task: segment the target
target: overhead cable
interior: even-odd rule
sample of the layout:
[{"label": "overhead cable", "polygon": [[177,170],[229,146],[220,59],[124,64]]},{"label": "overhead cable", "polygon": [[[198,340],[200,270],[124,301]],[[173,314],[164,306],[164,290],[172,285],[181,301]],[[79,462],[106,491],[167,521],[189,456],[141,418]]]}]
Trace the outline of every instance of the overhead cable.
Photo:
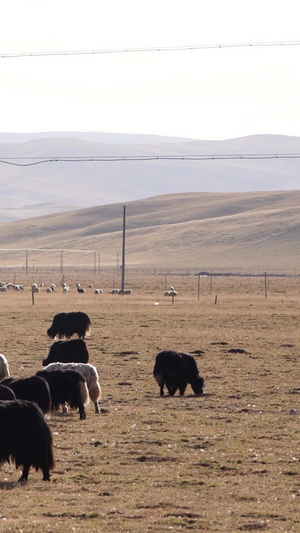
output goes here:
[{"label": "overhead cable", "polygon": [[113,156],[76,156],[64,157],[60,156],[42,157],[30,157],[0,158],[0,163],[5,164],[22,167],[40,165],[40,164],[65,162],[69,163],[86,162],[125,162],[129,161],[133,162],[156,161],[194,161],[217,160],[250,160],[285,159],[300,159],[300,153],[251,153],[245,154],[218,154],[164,155],[142,155],[137,156],[133,155]]},{"label": "overhead cable", "polygon": [[0,59],[31,57],[62,56],[96,55],[103,54],[141,53],[150,52],[166,52],[185,51],[196,50],[215,49],[230,48],[253,47],[275,47],[296,46],[300,46],[300,41],[276,41],[274,42],[258,42],[236,43],[210,44],[189,45],[175,46],[161,46],[145,47],[127,48],[105,49],[74,50],[60,51],[21,52],[11,53],[4,53],[0,54]]}]

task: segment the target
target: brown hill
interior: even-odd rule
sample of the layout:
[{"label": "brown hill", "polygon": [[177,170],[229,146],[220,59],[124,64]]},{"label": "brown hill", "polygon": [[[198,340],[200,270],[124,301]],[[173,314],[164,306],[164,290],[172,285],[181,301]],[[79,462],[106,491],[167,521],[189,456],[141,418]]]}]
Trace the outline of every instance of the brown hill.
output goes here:
[{"label": "brown hill", "polygon": [[[200,193],[165,195],[127,203],[126,211],[126,266],[131,267],[174,269],[233,269],[249,270],[254,269],[297,271],[300,257],[300,191],[275,191],[271,192],[228,193]],[[113,204],[1,224],[0,241],[0,265],[24,265],[24,249],[64,250],[67,263],[80,265],[87,261],[91,262],[91,252],[100,256],[102,266],[116,266],[122,253],[123,204]],[[30,260],[36,265],[48,265],[59,264],[57,253],[37,252],[30,251]],[[86,251],[86,254],[72,254],[66,250]]]},{"label": "brown hill", "polygon": [[300,186],[299,175],[300,138],[281,135],[256,135],[220,141],[188,140],[143,135],[127,136],[116,135],[95,137],[103,141],[92,142],[87,134],[74,134],[64,137],[58,133],[51,137],[43,136],[29,140],[26,133],[23,142],[11,142],[14,138],[18,141],[19,137],[0,135],[0,190],[0,222],[6,222],[89,207],[124,202],[130,202],[154,196],[169,194],[183,194],[187,192],[215,192],[219,193],[282,190],[293,190]]}]

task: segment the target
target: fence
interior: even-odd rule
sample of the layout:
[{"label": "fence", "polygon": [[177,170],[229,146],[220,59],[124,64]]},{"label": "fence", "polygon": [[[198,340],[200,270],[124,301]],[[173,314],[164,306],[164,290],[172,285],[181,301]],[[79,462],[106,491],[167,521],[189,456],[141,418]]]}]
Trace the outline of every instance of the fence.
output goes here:
[{"label": "fence", "polygon": [[83,268],[91,271],[95,274],[100,272],[100,251],[96,250],[83,250],[61,249],[44,249],[20,248],[18,249],[0,249],[0,268],[17,268],[25,271],[26,275],[30,272],[46,268],[58,270],[63,274],[68,269],[76,267]]}]

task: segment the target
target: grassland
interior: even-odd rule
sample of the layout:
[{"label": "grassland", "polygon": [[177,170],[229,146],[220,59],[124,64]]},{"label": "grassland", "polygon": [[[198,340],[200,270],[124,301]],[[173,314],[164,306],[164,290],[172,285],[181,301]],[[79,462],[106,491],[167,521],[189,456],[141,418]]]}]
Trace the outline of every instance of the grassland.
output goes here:
[{"label": "grassland", "polygon": [[[52,342],[45,334],[55,313],[62,311],[81,310],[88,313],[92,321],[92,332],[87,341],[91,361],[99,371],[102,390],[101,415],[95,415],[92,404],[87,407],[87,419],[80,422],[77,412],[55,413],[47,418],[53,434],[56,465],[49,483],[42,481],[41,473],[31,471],[27,485],[17,485],[19,474],[12,465],[4,464],[0,471],[0,532],[107,532],[222,531],[237,532],[247,531],[298,532],[300,528],[299,508],[300,490],[299,322],[300,278],[271,278],[266,299],[263,278],[215,278],[211,287],[209,279],[202,278],[199,300],[195,276],[169,276],[167,282],[180,292],[174,303],[163,295],[166,278],[158,275],[132,274],[128,282],[133,291],[132,296],[109,295],[111,280],[107,275],[70,278],[71,292],[64,295],[59,285],[60,273],[52,274],[44,283],[57,282],[58,290],[50,295],[43,288],[32,306],[30,285],[34,278],[19,279],[27,284],[25,291],[0,293],[1,351],[8,357],[12,376],[28,376],[37,371]],[[152,376],[155,354],[165,348],[175,348],[194,353],[201,373],[206,378],[206,394],[202,397],[193,396],[190,386],[183,397],[159,397],[159,389]],[[87,288],[85,295],[75,292],[75,280]],[[103,295],[95,295],[89,284],[105,289]]]},{"label": "grassland", "polygon": [[[130,268],[219,270],[223,268],[247,271],[251,269],[271,271],[278,270],[292,272],[299,270],[300,250],[299,232],[300,224],[300,191],[281,191],[238,193],[191,193],[160,196],[128,203],[126,210],[126,263]],[[0,265],[7,266],[25,265],[25,249],[30,249],[29,263],[38,267],[45,265],[59,267],[61,250],[65,250],[64,263],[73,267],[93,263],[93,255],[73,254],[67,250],[94,251],[101,257],[101,266],[110,268],[117,265],[117,259],[122,254],[123,204],[113,204],[42,217],[1,224],[0,239]],[[44,252],[45,248],[58,251]],[[43,249],[37,253],[31,249]]]}]

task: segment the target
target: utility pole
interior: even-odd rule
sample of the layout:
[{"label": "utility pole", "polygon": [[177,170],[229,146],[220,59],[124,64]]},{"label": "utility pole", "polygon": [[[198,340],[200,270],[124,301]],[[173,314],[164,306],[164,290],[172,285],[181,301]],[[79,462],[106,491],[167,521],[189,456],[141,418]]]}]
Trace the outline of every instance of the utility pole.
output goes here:
[{"label": "utility pole", "polygon": [[121,292],[122,296],[124,294],[125,284],[125,236],[126,216],[126,207],[124,204],[123,209],[123,233],[122,252],[122,275],[121,288]]},{"label": "utility pole", "polygon": [[60,270],[63,275],[64,272],[64,250],[61,250],[60,253]]}]

